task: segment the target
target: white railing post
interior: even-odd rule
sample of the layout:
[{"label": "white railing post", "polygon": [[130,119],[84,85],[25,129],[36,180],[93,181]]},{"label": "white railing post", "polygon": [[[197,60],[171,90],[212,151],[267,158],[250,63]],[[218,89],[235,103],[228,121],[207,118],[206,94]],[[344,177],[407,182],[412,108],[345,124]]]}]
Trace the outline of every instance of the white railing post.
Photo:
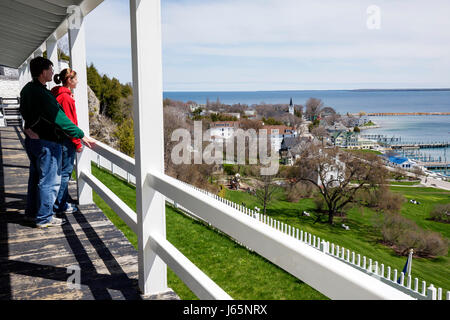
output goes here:
[{"label": "white railing post", "polygon": [[[51,37],[46,40],[46,45],[47,57],[53,64],[54,74],[56,74],[60,72],[59,65],[59,63],[57,51],[57,40],[56,38],[53,34]],[[53,80],[49,83],[49,89],[53,88],[56,85]]]},{"label": "white railing post", "polygon": [[427,299],[430,300],[437,300],[437,291],[435,287],[431,284],[427,289]]},{"label": "white railing post", "polygon": [[151,248],[149,242],[149,234],[158,234],[161,238],[166,239],[165,222],[165,197],[149,186],[146,180],[147,173],[151,170],[164,174],[163,119],[162,88],[161,8],[159,0],[130,0],[131,43],[132,51],[134,121],[136,178],[136,204],[138,223],[138,250],[139,288],[144,295],[155,294],[167,291],[167,266],[162,260]]},{"label": "white railing post", "polygon": [[[70,50],[70,65],[77,73],[78,84],[76,89],[74,89],[74,98],[76,103],[78,122],[78,127],[84,131],[85,135],[89,136],[89,113],[88,102],[87,81],[86,58],[85,29],[81,8],[74,6],[70,8],[68,13],[72,13],[68,20],[69,52]],[[81,177],[81,171],[91,174],[91,156],[89,148],[83,148],[82,152],[77,154],[76,170],[77,176],[77,180],[78,200],[80,205],[93,204],[92,189]]]}]

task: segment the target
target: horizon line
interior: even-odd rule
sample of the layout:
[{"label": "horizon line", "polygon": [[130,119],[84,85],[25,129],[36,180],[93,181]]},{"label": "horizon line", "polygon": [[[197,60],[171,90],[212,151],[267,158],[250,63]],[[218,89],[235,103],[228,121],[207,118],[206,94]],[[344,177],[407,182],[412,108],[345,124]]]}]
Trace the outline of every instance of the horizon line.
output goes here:
[{"label": "horizon line", "polygon": [[301,89],[295,90],[297,89],[279,90],[163,90],[163,92],[187,92],[185,93],[194,92],[287,92],[310,91],[450,91],[450,87],[448,88],[367,88],[345,89]]}]

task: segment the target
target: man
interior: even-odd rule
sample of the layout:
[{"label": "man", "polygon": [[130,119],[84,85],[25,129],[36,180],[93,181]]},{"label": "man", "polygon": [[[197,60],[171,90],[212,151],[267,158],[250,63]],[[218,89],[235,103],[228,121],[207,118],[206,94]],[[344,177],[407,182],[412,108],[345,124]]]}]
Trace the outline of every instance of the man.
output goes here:
[{"label": "man", "polygon": [[89,147],[95,142],[87,136],[67,117],[55,98],[46,87],[46,83],[51,81],[53,76],[53,63],[49,60],[42,57],[37,57],[30,61],[30,70],[33,80],[25,85],[20,94],[20,111],[25,122],[24,131],[26,135],[25,148],[30,161],[30,166],[26,212],[27,218],[34,220],[37,228],[42,228],[62,225],[66,221],[53,216],[53,208],[61,182],[61,173],[62,143],[65,137],[79,138]]}]

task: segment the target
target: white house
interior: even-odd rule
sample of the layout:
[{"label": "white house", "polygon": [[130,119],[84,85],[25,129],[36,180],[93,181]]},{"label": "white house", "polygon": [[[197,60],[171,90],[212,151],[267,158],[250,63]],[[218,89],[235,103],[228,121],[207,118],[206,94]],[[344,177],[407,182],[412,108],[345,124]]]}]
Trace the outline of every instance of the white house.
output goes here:
[{"label": "white house", "polygon": [[237,121],[219,121],[217,122],[213,122],[210,127],[211,137],[222,138],[225,140],[229,139],[229,138],[233,137],[236,131],[239,127],[239,122]]},{"label": "white house", "polygon": [[277,152],[281,149],[281,145],[284,138],[289,137],[296,137],[298,133],[297,132],[293,127],[288,127],[284,125],[266,125],[261,128],[267,130],[268,138],[271,139],[271,148]]}]

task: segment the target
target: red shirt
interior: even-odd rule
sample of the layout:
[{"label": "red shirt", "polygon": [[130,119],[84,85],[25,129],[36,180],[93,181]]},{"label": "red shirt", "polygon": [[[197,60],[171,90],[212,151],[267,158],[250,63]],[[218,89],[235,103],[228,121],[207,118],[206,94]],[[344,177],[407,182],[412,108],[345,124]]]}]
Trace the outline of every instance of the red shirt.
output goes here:
[{"label": "red shirt", "polygon": [[[78,126],[77,116],[75,104],[72,93],[69,88],[62,86],[57,86],[53,88],[52,87],[51,91],[60,105],[61,105],[66,115],[74,124]],[[82,148],[81,140],[76,138],[71,138],[77,149]]]}]

